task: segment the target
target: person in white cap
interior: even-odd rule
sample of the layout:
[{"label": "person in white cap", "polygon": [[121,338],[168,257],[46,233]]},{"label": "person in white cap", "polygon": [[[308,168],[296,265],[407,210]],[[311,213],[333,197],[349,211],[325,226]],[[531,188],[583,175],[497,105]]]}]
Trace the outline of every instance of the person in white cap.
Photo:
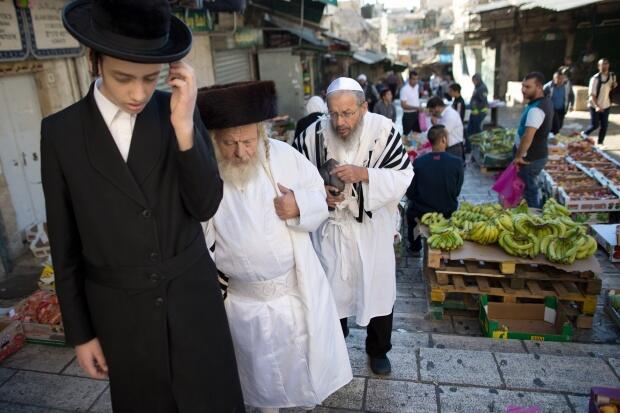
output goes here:
[{"label": "person in white cap", "polygon": [[376,103],[380,99],[379,94],[375,86],[368,82],[368,77],[364,74],[360,74],[357,78],[358,82],[362,88],[365,95],[366,102],[368,103],[368,110],[372,112]]},{"label": "person in white cap", "polygon": [[312,408],[351,380],[352,374],[345,341],[340,332],[337,310],[325,272],[312,246],[310,235],[328,216],[325,189],[320,175],[311,163],[288,144],[268,138],[264,121],[277,116],[275,84],[271,81],[258,81],[208,87],[198,90],[197,106],[213,140],[219,170],[224,183],[223,198],[219,209],[206,226],[205,235],[226,294],[224,301],[234,345],[245,404],[267,413],[277,412],[281,408],[301,407]]},{"label": "person in white cap", "polygon": [[[393,219],[398,205],[413,177],[413,171],[399,134],[389,118],[369,112],[362,87],[354,79],[341,77],[331,83],[327,92],[329,119],[321,119],[310,126],[294,141],[294,146],[312,162],[327,178],[327,203],[332,210],[328,219],[313,234],[313,244],[326,271],[336,301],[344,335],[348,335],[347,318],[355,315],[358,326],[367,326],[366,352],[370,357],[370,368],[377,374],[389,374],[391,367],[387,354],[391,347],[392,316],[396,293]],[[339,164],[325,175],[325,169],[335,163]],[[345,188],[333,186],[340,181]]]}]

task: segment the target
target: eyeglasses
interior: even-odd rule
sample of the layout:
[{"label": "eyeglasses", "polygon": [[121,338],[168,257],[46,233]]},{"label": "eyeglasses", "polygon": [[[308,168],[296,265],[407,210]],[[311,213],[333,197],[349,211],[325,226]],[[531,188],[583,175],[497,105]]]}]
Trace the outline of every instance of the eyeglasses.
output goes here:
[{"label": "eyeglasses", "polygon": [[336,112],[330,112],[328,113],[331,118],[338,119],[338,118],[349,119],[356,115],[359,110],[359,106],[358,105],[358,109],[354,111],[348,111],[340,113]]}]

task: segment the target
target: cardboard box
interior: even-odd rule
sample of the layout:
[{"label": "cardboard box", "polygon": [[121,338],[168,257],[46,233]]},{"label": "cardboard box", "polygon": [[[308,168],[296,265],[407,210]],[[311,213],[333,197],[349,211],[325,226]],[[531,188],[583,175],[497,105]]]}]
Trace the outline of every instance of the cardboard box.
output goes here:
[{"label": "cardboard box", "polygon": [[25,340],[24,332],[21,323],[18,321],[14,321],[5,319],[0,321],[0,362],[7,358],[10,355],[16,352],[24,346]]},{"label": "cardboard box", "polygon": [[591,388],[589,405],[588,413],[600,413],[599,405],[604,403],[599,403],[605,399],[620,399],[620,388],[593,387]]},{"label": "cardboard box", "polygon": [[593,235],[599,244],[607,253],[611,262],[620,262],[620,247],[617,242],[616,232],[617,226],[616,224],[600,224],[596,225],[591,225]]},{"label": "cardboard box", "polygon": [[484,334],[488,337],[502,339],[515,339],[541,341],[557,341],[564,342],[571,341],[573,334],[573,327],[567,318],[562,306],[558,302],[556,297],[546,297],[545,302],[536,304],[528,303],[504,303],[490,302],[486,294],[480,296],[480,309],[479,316]]}]

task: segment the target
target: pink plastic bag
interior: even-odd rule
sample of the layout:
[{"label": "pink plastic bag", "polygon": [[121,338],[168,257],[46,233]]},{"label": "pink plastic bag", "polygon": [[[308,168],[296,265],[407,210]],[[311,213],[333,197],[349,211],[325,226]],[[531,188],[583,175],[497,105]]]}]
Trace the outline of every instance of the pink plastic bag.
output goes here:
[{"label": "pink plastic bag", "polygon": [[505,208],[509,208],[517,206],[522,198],[525,184],[518,174],[517,166],[512,162],[502,173],[498,178],[492,188],[495,191],[499,193],[500,200]]},{"label": "pink plastic bag", "polygon": [[421,131],[427,131],[428,129],[427,120],[424,112],[423,111],[419,111],[418,114],[418,118],[419,126]]},{"label": "pink plastic bag", "polygon": [[541,408],[537,406],[529,407],[527,407],[509,406],[507,410],[506,409],[506,413],[539,413],[541,412]]}]

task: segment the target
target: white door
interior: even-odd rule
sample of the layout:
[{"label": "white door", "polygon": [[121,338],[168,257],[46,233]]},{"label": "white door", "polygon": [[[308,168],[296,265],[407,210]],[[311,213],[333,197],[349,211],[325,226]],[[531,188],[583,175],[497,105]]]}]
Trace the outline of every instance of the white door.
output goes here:
[{"label": "white door", "polygon": [[33,75],[14,76],[0,77],[0,159],[12,202],[17,218],[18,231],[23,231],[31,225],[45,220],[45,211],[40,168],[40,124],[42,118],[35,80]]}]

